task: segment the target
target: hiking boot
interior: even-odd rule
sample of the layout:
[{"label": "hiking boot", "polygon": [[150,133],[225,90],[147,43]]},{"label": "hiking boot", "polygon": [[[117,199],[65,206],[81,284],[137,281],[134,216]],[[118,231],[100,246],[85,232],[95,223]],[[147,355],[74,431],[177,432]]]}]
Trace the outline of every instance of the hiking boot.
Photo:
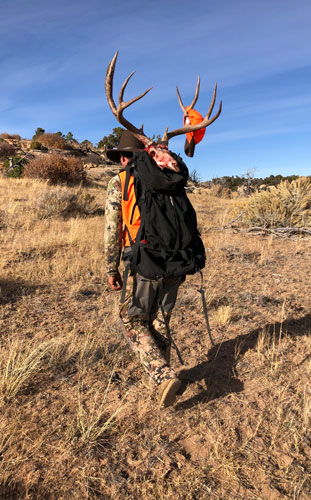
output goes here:
[{"label": "hiking boot", "polygon": [[159,408],[165,408],[173,405],[176,399],[176,392],[180,389],[181,381],[177,378],[171,378],[173,379],[164,380],[158,387],[158,398]]},{"label": "hiking boot", "polygon": [[149,375],[145,374],[142,378],[141,381],[144,386],[151,391],[154,389],[155,385],[154,381],[152,379]]}]

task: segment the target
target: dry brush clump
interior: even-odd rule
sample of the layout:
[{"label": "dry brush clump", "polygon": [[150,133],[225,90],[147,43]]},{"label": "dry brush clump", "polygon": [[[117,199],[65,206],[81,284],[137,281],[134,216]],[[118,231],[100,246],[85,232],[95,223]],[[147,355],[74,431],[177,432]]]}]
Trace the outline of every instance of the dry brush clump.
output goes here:
[{"label": "dry brush clump", "polygon": [[231,191],[229,188],[225,187],[220,184],[212,184],[210,188],[207,189],[208,194],[219,198],[225,198],[230,199],[231,197]]},{"label": "dry brush clump", "polygon": [[25,165],[23,176],[31,178],[37,178],[47,180],[52,184],[62,183],[75,184],[83,182],[86,180],[86,173],[82,162],[80,159],[73,157],[63,157],[57,154],[52,154],[47,156],[42,155],[31,160]]},{"label": "dry brush clump", "polygon": [[21,136],[18,134],[11,134],[4,132],[0,134],[0,139],[18,140],[21,140]]},{"label": "dry brush clump", "polygon": [[58,134],[56,133],[45,133],[41,135],[40,135],[35,139],[44,146],[48,148],[66,149],[66,143],[65,139]]},{"label": "dry brush clump", "polygon": [[271,186],[269,190],[255,193],[246,200],[242,202],[237,203],[233,211],[233,215],[238,215],[238,212],[243,213],[243,217],[240,218],[240,222],[248,226],[258,226],[267,228],[282,227],[295,228],[311,227],[311,179],[306,177],[301,177],[291,182],[287,181],[282,182],[277,186]]},{"label": "dry brush clump", "polygon": [[15,147],[6,141],[4,140],[2,141],[0,141],[0,161],[2,161],[15,154]]},{"label": "dry brush clump", "polygon": [[45,218],[62,216],[63,217],[78,216],[83,216],[95,214],[98,210],[98,206],[95,200],[95,196],[80,188],[76,191],[62,187],[54,188],[43,190],[36,201],[36,206],[37,204],[39,218]]},{"label": "dry brush clump", "polygon": [[32,141],[30,145],[30,149],[32,150],[36,150],[47,151],[48,147],[47,149],[42,143],[37,140],[32,140]]}]

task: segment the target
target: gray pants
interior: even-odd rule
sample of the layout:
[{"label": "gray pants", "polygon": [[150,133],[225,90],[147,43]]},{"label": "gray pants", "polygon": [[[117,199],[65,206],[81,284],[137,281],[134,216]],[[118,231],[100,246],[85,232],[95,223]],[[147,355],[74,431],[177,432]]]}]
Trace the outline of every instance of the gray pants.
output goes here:
[{"label": "gray pants", "polygon": [[184,276],[180,277],[161,278],[161,280],[144,278],[142,275],[136,274],[133,279],[133,288],[132,297],[127,314],[131,316],[135,316],[144,317],[144,319],[149,319],[148,316],[156,315],[159,308],[159,304],[162,303],[164,311],[167,313],[171,313],[176,301],[179,286],[185,280]]}]

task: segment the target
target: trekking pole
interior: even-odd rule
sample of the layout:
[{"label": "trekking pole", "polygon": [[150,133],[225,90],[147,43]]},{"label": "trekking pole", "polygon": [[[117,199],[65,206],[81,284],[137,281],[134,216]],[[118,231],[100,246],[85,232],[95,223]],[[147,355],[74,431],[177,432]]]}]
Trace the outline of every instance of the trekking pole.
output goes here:
[{"label": "trekking pole", "polygon": [[169,325],[167,319],[165,315],[164,309],[162,303],[160,303],[160,308],[163,318],[165,325],[168,338],[170,342],[173,346],[176,351],[179,361],[181,365],[184,365],[183,358],[182,360],[181,354],[176,344],[171,335]]},{"label": "trekking pole", "polygon": [[198,291],[201,295],[203,307],[203,310],[206,322],[207,329],[211,343],[214,348],[215,344],[215,343],[212,336],[210,327],[209,323],[207,307],[205,296],[205,291],[203,287],[203,275],[202,271],[200,271],[201,277],[201,287]]}]

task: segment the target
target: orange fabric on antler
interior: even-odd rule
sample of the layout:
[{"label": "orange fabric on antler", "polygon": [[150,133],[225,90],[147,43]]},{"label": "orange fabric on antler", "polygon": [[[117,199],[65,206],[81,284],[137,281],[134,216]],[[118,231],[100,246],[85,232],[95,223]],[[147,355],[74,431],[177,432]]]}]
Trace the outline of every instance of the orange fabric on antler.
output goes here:
[{"label": "orange fabric on antler", "polygon": [[[187,113],[188,116],[184,116],[184,125],[188,124],[193,125],[195,125],[203,121],[203,116],[197,111],[188,107],[186,107]],[[190,145],[192,138],[193,137],[196,144],[198,144],[203,138],[205,134],[206,128],[203,128],[196,131],[187,133],[186,134],[187,139]],[[189,122],[186,121],[189,116]]]}]

